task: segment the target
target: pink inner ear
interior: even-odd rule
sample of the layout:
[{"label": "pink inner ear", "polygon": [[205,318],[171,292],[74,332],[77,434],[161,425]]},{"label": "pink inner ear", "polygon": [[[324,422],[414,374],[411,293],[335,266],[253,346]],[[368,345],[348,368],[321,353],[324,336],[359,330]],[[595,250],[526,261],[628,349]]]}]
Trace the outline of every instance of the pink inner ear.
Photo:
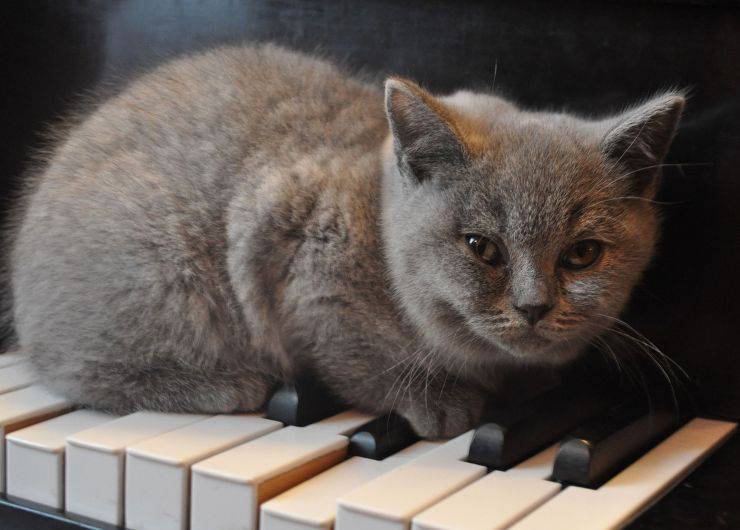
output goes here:
[{"label": "pink inner ear", "polygon": [[464,144],[445,117],[440,112],[443,108],[434,98],[415,85],[392,79],[386,83],[386,105],[391,129],[395,139],[399,166],[403,171],[408,170],[418,182],[428,179],[434,172],[435,167],[444,164],[465,164],[466,159]]},{"label": "pink inner ear", "polygon": [[625,176],[631,177],[629,185],[634,195],[653,195],[657,190],[657,178],[660,174],[660,167],[673,139],[685,102],[684,98],[677,94],[669,94],[654,99],[622,115],[601,142],[601,148],[607,158],[626,172]]},{"label": "pink inner ear", "polygon": [[601,144],[603,152],[610,158],[632,169],[637,169],[631,161],[645,164],[652,163],[659,163],[665,155],[673,138],[685,101],[683,97],[676,93],[656,98],[641,106],[627,112],[618,118],[618,122],[605,136]]}]

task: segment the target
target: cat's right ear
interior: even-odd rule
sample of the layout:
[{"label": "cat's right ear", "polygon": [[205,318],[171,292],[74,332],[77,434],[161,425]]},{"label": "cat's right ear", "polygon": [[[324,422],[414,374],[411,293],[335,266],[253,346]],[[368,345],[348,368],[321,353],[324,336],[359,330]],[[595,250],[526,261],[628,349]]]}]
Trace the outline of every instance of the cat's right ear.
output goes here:
[{"label": "cat's right ear", "polygon": [[661,165],[673,139],[685,102],[685,94],[681,92],[671,91],[657,96],[611,120],[607,120],[608,129],[601,141],[601,150],[607,158],[629,177],[630,193],[651,198],[657,191]]},{"label": "cat's right ear", "polygon": [[398,78],[389,78],[385,84],[385,105],[394,144],[394,150],[400,172],[417,183],[432,179],[435,173],[444,172],[446,166],[465,164],[466,158],[465,146],[456,130],[448,110],[432,96],[411,81]]}]

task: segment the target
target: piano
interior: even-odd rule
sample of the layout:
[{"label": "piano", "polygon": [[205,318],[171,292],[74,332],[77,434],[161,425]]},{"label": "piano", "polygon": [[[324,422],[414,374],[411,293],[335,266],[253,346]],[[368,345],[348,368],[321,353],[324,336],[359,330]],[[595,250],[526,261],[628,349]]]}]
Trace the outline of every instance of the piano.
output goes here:
[{"label": "piano", "polygon": [[223,415],[175,414],[143,411],[120,417],[75,407],[37,384],[27,362],[19,352],[0,355],[0,430],[5,451],[0,466],[0,521],[12,521],[13,528],[73,528],[293,530],[327,529],[470,530],[499,528],[600,530],[625,527],[677,485],[736,433],[737,423],[702,417],[688,417],[664,400],[633,399],[566,381],[514,406],[494,410],[478,428],[448,440],[420,440],[403,419],[392,414],[376,416],[344,408],[314,383],[300,381],[273,394],[264,413]]},{"label": "piano", "polygon": [[397,528],[421,530],[456,528],[623,528],[637,529],[740,528],[740,437],[734,434],[740,415],[740,365],[736,329],[740,314],[740,248],[737,237],[740,215],[737,170],[740,165],[740,10],[734,0],[615,0],[607,2],[498,0],[494,2],[368,2],[361,0],[190,2],[135,0],[85,3],[36,0],[0,5],[4,76],[0,82],[0,195],[4,204],[14,195],[47,123],[75,109],[77,97],[102,83],[104,95],[138,72],[171,56],[217,44],[268,40],[308,51],[320,50],[355,69],[409,76],[440,94],[461,87],[491,87],[529,107],[561,108],[589,114],[610,112],[667,86],[689,87],[692,95],[668,159],[660,194],[665,220],[660,252],[623,318],[689,372],[697,405],[686,414],[673,414],[670,406],[653,408],[627,398],[596,403],[556,388],[506,411],[496,411],[474,430],[447,441],[418,440],[401,419],[363,414],[315,397],[305,386],[280,390],[263,412],[249,415],[177,415],[143,412],[120,418],[74,407],[40,387],[20,355],[0,353],[0,529],[124,528]]}]

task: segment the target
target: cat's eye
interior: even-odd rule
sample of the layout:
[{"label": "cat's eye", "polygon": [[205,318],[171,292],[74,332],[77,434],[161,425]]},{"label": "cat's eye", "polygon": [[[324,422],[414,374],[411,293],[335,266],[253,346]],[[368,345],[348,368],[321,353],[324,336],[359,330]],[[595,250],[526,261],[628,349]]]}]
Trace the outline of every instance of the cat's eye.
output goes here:
[{"label": "cat's eye", "polygon": [[476,234],[466,234],[465,239],[468,245],[471,249],[481,260],[490,265],[495,265],[501,260],[501,253],[498,245],[486,237]]},{"label": "cat's eye", "polygon": [[594,264],[601,254],[602,250],[601,243],[595,240],[582,240],[572,245],[564,254],[561,261],[563,266],[570,269],[582,269]]}]

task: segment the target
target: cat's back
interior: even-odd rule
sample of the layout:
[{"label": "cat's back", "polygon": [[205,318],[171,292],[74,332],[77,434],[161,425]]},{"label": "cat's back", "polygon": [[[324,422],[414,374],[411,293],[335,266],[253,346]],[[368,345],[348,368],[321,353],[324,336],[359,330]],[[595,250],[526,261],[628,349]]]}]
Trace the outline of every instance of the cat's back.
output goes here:
[{"label": "cat's back", "polygon": [[384,123],[381,96],[376,89],[349,77],[326,61],[270,45],[225,47],[174,60],[137,79],[117,95],[104,102],[59,141],[46,167],[29,187],[18,241],[24,243],[24,232],[35,228],[60,240],[70,236],[69,223],[77,233],[86,229],[109,236],[108,243],[127,236],[122,229],[128,223],[143,231],[160,226],[168,234],[174,226],[162,219],[203,225],[219,221],[236,184],[258,178],[256,169],[265,163],[289,165],[319,150],[341,151],[377,143]]},{"label": "cat's back", "polygon": [[73,218],[78,230],[89,226],[98,232],[110,220],[138,223],[145,219],[143,228],[152,227],[151,218],[195,216],[200,224],[217,221],[230,200],[234,185],[258,179],[259,167],[267,163],[287,167],[321,150],[324,158],[327,150],[338,153],[377,145],[384,128],[382,97],[377,89],[349,77],[327,61],[271,45],[225,47],[170,61],[136,80],[118,94],[103,103],[59,141],[47,165],[29,189],[22,229],[39,224],[56,223]]},{"label": "cat's back", "polygon": [[72,374],[77,364],[105,349],[113,357],[125,351],[178,351],[204,362],[210,351],[242,351],[247,336],[226,271],[226,214],[236,184],[258,178],[258,168],[268,162],[287,165],[320,149],[339,153],[378,144],[384,123],[380,92],[347,76],[328,62],[269,45],[226,47],[172,61],[144,75],[98,107],[60,141],[46,167],[28,193],[14,239],[11,266],[15,324],[22,347],[45,353],[36,360],[52,372],[68,368]]},{"label": "cat's back", "polygon": [[[46,175],[53,177],[55,166],[73,158],[74,162],[66,166],[63,178],[68,179],[87,174],[108,157],[121,153],[136,153],[146,157],[151,167],[180,177],[191,164],[207,172],[199,175],[201,181],[210,176],[205,165],[208,161],[232,162],[259,151],[310,150],[322,145],[344,145],[358,140],[366,124],[372,127],[382,120],[381,95],[377,89],[353,79],[327,61],[272,45],[224,47],[173,60],[138,78],[118,94],[105,102],[66,137],[52,161]],[[368,100],[376,100],[376,105],[368,105]]]}]

